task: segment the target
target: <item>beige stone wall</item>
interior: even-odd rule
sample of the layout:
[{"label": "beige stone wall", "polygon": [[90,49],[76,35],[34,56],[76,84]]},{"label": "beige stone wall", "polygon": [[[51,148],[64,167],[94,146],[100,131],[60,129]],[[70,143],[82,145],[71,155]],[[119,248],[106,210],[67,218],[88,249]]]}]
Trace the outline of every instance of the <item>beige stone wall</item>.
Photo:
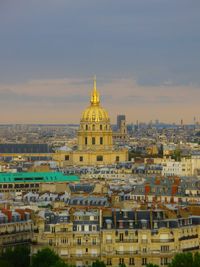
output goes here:
[{"label": "beige stone wall", "polygon": [[[116,162],[117,157],[119,157],[119,162],[123,162],[128,160],[128,152],[127,148],[122,150],[106,150],[86,151],[79,151],[79,150],[71,152],[59,152],[55,153],[54,160],[56,160],[58,163],[60,167],[67,166],[72,166],[74,165],[81,166],[94,165],[92,166],[101,165],[105,165],[117,163]],[[101,156],[103,157],[103,161],[97,161],[97,156]],[[82,156],[82,161],[81,159]]]},{"label": "beige stone wall", "polygon": [[67,187],[65,186],[68,184],[64,183],[60,183],[56,182],[57,183],[40,183],[39,188],[39,192],[45,192],[49,191],[47,192],[57,193],[61,193],[65,192]]}]

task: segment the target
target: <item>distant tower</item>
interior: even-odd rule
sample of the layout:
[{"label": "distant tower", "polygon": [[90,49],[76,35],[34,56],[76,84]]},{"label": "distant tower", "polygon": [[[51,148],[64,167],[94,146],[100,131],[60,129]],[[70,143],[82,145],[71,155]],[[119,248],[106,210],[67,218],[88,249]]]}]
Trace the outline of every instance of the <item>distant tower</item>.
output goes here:
[{"label": "distant tower", "polygon": [[117,130],[120,130],[121,128],[121,126],[123,123],[124,120],[126,123],[126,119],[125,115],[117,115]]},{"label": "distant tower", "polygon": [[120,127],[120,133],[123,135],[127,135],[127,129],[126,120],[124,119],[125,120],[121,120]]},{"label": "distant tower", "polygon": [[139,121],[137,119],[136,125],[136,129],[139,130]]},{"label": "distant tower", "polygon": [[183,119],[181,119],[181,126],[183,126]]},{"label": "distant tower", "polygon": [[127,133],[126,116],[124,115],[118,115],[117,118],[117,130],[113,135],[113,139],[114,137],[115,142],[125,143],[127,140]]}]

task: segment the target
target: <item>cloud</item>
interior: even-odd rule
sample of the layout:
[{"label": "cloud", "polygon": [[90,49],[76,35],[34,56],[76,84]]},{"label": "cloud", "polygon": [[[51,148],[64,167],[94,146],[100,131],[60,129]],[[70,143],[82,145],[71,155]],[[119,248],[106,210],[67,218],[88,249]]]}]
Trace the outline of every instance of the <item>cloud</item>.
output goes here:
[{"label": "cloud", "polygon": [[191,4],[188,0],[127,0],[123,1],[109,0],[94,1],[90,0],[67,1],[63,0],[36,0],[32,1],[22,0],[14,1],[4,0],[0,10],[0,34],[1,38],[0,57],[0,80],[8,83],[36,79],[70,76],[86,76],[94,71],[104,77],[108,75],[125,76],[137,75],[137,81],[139,85],[157,86],[168,79],[177,84],[188,85],[191,81],[200,85],[200,78],[199,74],[200,66],[199,50],[200,40],[199,30],[200,18],[199,13],[200,1],[195,1]]},{"label": "cloud", "polygon": [[[68,78],[47,80],[32,80],[26,83],[14,84],[0,84],[0,113],[2,114],[0,123],[69,123],[74,122],[78,123],[82,112],[89,104],[90,95],[93,85],[92,79],[87,78],[76,78],[70,79]],[[194,116],[198,117],[199,111],[200,88],[194,85],[183,86],[179,86],[163,82],[161,86],[142,86],[136,82],[133,78],[126,79],[113,78],[104,80],[103,79],[97,80],[97,86],[100,92],[102,105],[108,111],[113,123],[118,113],[122,113],[126,114],[129,122],[133,122],[137,120],[144,121],[149,121],[155,118],[171,122],[178,121],[182,118],[189,122]]]}]

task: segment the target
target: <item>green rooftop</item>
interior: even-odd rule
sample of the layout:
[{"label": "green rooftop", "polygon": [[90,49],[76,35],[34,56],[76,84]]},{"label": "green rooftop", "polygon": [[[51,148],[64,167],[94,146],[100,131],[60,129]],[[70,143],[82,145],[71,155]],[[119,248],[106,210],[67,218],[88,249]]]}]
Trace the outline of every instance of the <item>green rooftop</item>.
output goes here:
[{"label": "green rooftop", "polygon": [[0,173],[0,183],[29,183],[34,182],[32,183],[41,182],[39,183],[46,182],[48,183],[53,182],[79,182],[80,180],[79,176],[73,175],[66,175],[61,172],[20,172],[18,173]]}]

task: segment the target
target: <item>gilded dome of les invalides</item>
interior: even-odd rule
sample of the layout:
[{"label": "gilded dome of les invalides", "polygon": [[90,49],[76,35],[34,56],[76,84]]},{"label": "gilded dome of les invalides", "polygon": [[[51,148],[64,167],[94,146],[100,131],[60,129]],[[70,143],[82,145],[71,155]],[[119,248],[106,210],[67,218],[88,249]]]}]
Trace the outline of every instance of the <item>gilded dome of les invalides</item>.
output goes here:
[{"label": "gilded dome of les invalides", "polygon": [[106,110],[100,106],[100,98],[99,93],[96,88],[96,79],[94,79],[94,87],[92,92],[91,95],[90,103],[91,103],[89,107],[85,109],[82,115],[81,122],[110,122],[110,120],[108,114]]}]

